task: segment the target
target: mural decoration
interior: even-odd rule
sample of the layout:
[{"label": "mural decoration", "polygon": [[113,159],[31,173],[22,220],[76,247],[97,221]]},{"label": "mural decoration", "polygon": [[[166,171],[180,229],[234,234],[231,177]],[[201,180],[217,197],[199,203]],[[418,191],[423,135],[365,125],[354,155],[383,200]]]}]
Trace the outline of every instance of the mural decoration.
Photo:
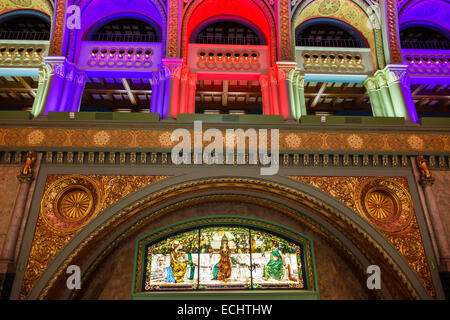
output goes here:
[{"label": "mural decoration", "polygon": [[24,299],[47,266],[61,249],[72,239],[81,228],[87,224],[101,212],[126,196],[146,186],[166,178],[168,176],[119,176],[83,175],[48,175],[34,236],[22,286],[20,298]]},{"label": "mural decoration", "polygon": [[4,0],[0,2],[0,15],[14,10],[23,9],[31,9],[39,11],[46,14],[51,18],[53,17],[53,9],[50,1],[42,0]]},{"label": "mural decoration", "polygon": [[327,193],[345,204],[368,221],[384,235],[403,256],[420,278],[432,297],[436,297],[436,293],[431,276],[431,270],[426,255],[417,219],[415,215],[411,196],[409,192],[407,179],[402,177],[324,177],[290,176],[290,178],[307,183]]},{"label": "mural decoration", "polygon": [[224,226],[197,229],[172,236],[161,241],[147,246],[146,253],[144,291],[166,290],[237,289],[271,289],[292,288],[305,289],[303,254],[303,250],[301,246],[269,233],[244,227]]}]

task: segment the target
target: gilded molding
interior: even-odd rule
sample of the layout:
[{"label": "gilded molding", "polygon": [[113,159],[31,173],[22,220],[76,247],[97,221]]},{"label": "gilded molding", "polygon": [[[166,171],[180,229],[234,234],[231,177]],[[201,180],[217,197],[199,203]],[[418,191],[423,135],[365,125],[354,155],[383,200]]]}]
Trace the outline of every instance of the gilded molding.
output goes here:
[{"label": "gilded molding", "polygon": [[[385,272],[385,276],[390,279],[387,284],[390,288],[394,299],[418,298],[417,294],[405,276],[386,252],[367,233],[341,213],[315,198],[297,190],[277,183],[245,178],[216,178],[192,181],[169,187],[148,196],[117,213],[110,219],[90,234],[65,261],[59,268],[40,295],[40,299],[45,299],[51,289],[60,279],[69,264],[74,263],[74,260],[81,259],[90,249],[95,247],[97,241],[104,238],[110,232],[133,216],[157,204],[195,191],[222,188],[257,190],[261,192],[273,194],[291,201],[308,206],[337,228],[344,232],[351,241],[360,244],[360,249],[367,255],[372,262],[378,264]],[[148,218],[153,220],[159,217],[153,214]]]},{"label": "gilded molding", "polygon": [[[24,299],[29,292],[36,281],[45,269],[48,264],[56,255],[74,236],[78,231],[101,212],[126,196],[146,186],[159,181],[169,176],[125,176],[77,175],[48,175],[44,193],[33,239],[20,295],[20,299]],[[80,186],[84,189],[92,193],[92,201],[94,202],[89,212],[78,220],[72,221],[67,221],[61,213],[57,213],[59,210],[59,200],[69,189],[80,190]]]},{"label": "gilded molding", "polygon": [[[431,276],[431,269],[428,262],[423,244],[417,219],[414,213],[413,205],[406,178],[398,177],[389,178],[383,177],[316,177],[290,176],[290,178],[307,183],[327,193],[345,204],[365,219],[385,236],[403,256],[420,278],[432,297],[436,297],[436,293]],[[390,214],[384,217],[377,217],[371,214],[369,209],[370,205],[367,202],[374,191],[381,195],[385,195],[387,199],[391,198],[393,200],[379,201],[372,201],[372,205],[378,204],[385,208],[392,206]]]}]

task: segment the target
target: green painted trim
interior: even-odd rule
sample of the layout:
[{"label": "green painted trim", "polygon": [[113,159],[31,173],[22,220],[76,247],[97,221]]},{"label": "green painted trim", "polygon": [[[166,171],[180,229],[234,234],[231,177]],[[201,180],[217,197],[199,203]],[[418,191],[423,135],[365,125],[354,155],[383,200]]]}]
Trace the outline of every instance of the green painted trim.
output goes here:
[{"label": "green painted trim", "polygon": [[300,123],[305,124],[319,124],[323,125],[332,124],[359,124],[382,125],[394,125],[405,124],[405,118],[401,117],[382,117],[360,116],[325,116],[326,122],[321,122],[321,116],[311,115],[305,116],[300,116]]},{"label": "green painted trim", "polygon": [[450,118],[446,118],[430,117],[422,117],[420,121],[421,125],[426,126],[450,126]]},{"label": "green painted trim", "polygon": [[[136,241],[133,269],[131,299],[135,300],[156,299],[227,299],[270,299],[274,300],[279,299],[292,299],[315,300],[320,299],[313,243],[312,239],[290,228],[277,223],[258,218],[239,216],[216,215],[218,216],[197,217],[192,218],[165,226],[139,237]],[[272,234],[279,235],[296,243],[301,243],[304,245],[305,241],[309,243],[312,262],[304,254],[305,272],[305,278],[307,286],[311,288],[311,281],[314,281],[314,291],[310,290],[247,290],[238,292],[234,291],[213,291],[213,296],[209,295],[210,291],[202,291],[198,290],[194,291],[176,292],[136,292],[136,281],[142,274],[137,275],[138,263],[138,255],[142,253],[142,258],[141,262],[142,266],[141,273],[145,268],[145,251],[140,252],[140,247],[151,237],[166,230],[182,226],[192,222],[197,222],[194,228],[200,228],[210,226],[210,219],[217,220],[213,225],[230,225],[230,223],[222,220],[227,218],[238,219],[242,219],[244,222],[234,222],[233,225],[264,230]],[[285,234],[281,235],[279,231],[275,231],[268,227],[252,224],[252,222],[258,222],[270,226],[272,225],[290,232],[298,237],[297,239]],[[183,232],[183,228],[174,232],[169,232],[152,240],[152,242],[157,242],[173,235]],[[313,279],[309,278],[307,271],[310,266],[310,262],[313,274]]]},{"label": "green painted trim", "polygon": [[178,114],[177,118],[177,122],[192,122],[196,121],[211,122],[227,122],[250,123],[283,123],[284,119],[282,115],[238,115],[216,114]]},{"label": "green painted trim", "polygon": [[25,111],[0,111],[0,119],[6,119],[10,120],[11,119],[29,120],[33,117],[32,116],[31,112]]},{"label": "green painted trim", "polygon": [[117,121],[136,121],[155,122],[159,122],[159,114],[155,113],[141,113],[129,112],[125,113],[115,112],[73,112],[75,118],[70,118],[70,112],[49,112],[48,117],[49,120],[99,120],[106,121],[110,120]]},{"label": "green painted trim", "polygon": [[134,300],[240,300],[238,299],[245,300],[319,300],[320,296],[317,292],[296,290],[252,290],[244,291],[240,290],[232,291],[218,290],[216,291],[200,291],[178,292],[158,292],[138,293],[132,294],[131,299]]}]

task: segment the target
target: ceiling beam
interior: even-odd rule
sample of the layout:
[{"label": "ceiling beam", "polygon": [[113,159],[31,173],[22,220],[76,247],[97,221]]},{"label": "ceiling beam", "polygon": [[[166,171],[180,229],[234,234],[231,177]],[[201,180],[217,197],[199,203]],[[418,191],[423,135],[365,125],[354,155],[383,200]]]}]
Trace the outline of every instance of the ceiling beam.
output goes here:
[{"label": "ceiling beam", "polygon": [[137,103],[133,93],[130,88],[128,81],[128,79],[124,78],[121,79],[121,80],[124,87],[127,92],[128,95],[131,103],[134,105],[138,104]]},{"label": "ceiling beam", "polygon": [[327,82],[324,82],[321,86],[313,101],[312,102],[310,107],[313,108],[317,105],[321,98],[321,96],[324,92],[327,86]]}]

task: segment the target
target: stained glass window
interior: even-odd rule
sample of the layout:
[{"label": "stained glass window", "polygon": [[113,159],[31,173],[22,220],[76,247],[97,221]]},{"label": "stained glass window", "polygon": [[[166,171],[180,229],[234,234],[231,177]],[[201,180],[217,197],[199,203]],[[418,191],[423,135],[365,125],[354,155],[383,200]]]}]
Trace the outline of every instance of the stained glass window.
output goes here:
[{"label": "stained glass window", "polygon": [[180,233],[153,244],[147,245],[145,249],[146,254],[145,271],[143,286],[143,291],[168,290],[192,290],[203,289],[207,290],[224,289],[306,289],[303,252],[302,245],[294,243],[286,239],[264,231],[234,226],[216,226],[202,228]]}]

